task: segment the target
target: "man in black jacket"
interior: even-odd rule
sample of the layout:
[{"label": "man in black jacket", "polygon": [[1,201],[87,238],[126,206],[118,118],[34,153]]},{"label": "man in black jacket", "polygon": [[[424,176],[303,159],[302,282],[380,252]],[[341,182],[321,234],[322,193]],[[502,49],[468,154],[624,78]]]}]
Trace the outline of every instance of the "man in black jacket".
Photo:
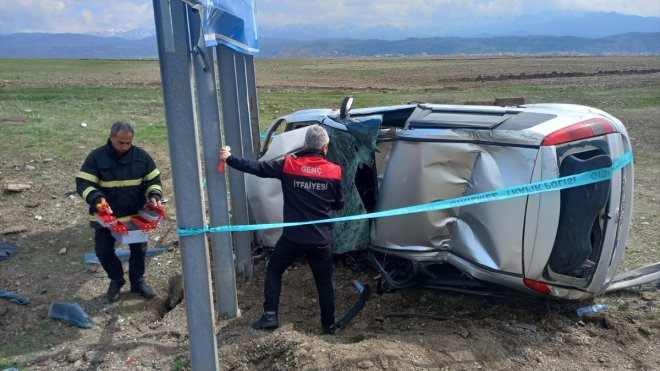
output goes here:
[{"label": "man in black jacket", "polygon": [[[238,170],[266,178],[278,178],[281,182],[284,202],[283,209],[283,222],[300,222],[326,219],[334,216],[334,210],[342,209],[344,202],[343,187],[340,166],[325,159],[329,143],[329,138],[326,130],[319,126],[313,126],[308,129],[305,139],[305,148],[294,155],[287,156],[283,159],[270,161],[253,161],[231,156],[228,148],[221,149],[219,154],[221,161]],[[264,313],[261,318],[252,324],[253,329],[273,329],[278,327],[278,311],[282,274],[298,257],[305,256],[310,265],[316,285],[321,311],[321,321],[324,334],[333,334],[335,330],[335,318],[334,291],[332,281],[332,223],[319,223],[285,228],[273,251],[267,265],[264,292]]]},{"label": "man in black jacket", "polygon": [[[162,191],[160,173],[153,160],[146,151],[132,144],[135,129],[127,122],[115,122],[111,128],[109,138],[105,145],[94,150],[88,155],[76,177],[77,192],[89,204],[90,224],[95,230],[95,252],[108,276],[111,281],[107,293],[107,299],[112,302],[118,299],[120,291],[125,283],[123,266],[114,249],[115,241],[110,230],[101,226],[93,216],[99,203],[108,203],[114,216],[122,222],[127,222],[148,202],[155,206],[160,206]],[[129,279],[131,286],[131,291],[149,299],[155,296],[154,292],[144,281],[146,243],[129,244],[130,251],[129,266]]]}]

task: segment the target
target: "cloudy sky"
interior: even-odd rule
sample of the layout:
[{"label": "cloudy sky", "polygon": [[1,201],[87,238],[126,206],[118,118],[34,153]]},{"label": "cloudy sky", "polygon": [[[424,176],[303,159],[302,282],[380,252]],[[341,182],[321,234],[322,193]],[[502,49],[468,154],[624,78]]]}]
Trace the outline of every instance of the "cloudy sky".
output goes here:
[{"label": "cloudy sky", "polygon": [[[387,25],[405,27],[431,27],[449,16],[453,24],[469,24],[479,20],[502,17],[511,18],[526,14],[536,14],[554,11],[594,11],[615,12],[632,15],[660,17],[660,0],[449,0],[257,0],[257,21],[260,26],[275,26],[291,24],[353,24],[358,23],[367,26]],[[0,0],[0,33],[28,32],[71,33],[122,31],[154,28],[152,2],[148,0]]]}]

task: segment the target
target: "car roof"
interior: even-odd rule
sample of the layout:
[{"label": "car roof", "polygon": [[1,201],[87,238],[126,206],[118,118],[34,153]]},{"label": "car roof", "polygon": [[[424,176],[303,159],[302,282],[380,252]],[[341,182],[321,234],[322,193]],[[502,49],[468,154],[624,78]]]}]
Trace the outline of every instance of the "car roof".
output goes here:
[{"label": "car roof", "polygon": [[[350,117],[355,118],[374,115],[383,115],[382,127],[396,127],[408,130],[396,134],[400,138],[428,138],[441,139],[447,131],[458,132],[471,131],[473,140],[483,137],[497,142],[524,145],[539,145],[546,135],[572,124],[595,117],[605,118],[625,133],[625,129],[617,119],[602,111],[594,108],[571,104],[551,103],[531,104],[516,106],[456,105],[421,103],[410,103],[402,105],[381,106],[364,108],[355,108],[350,111]],[[336,126],[340,122],[338,109],[307,109],[281,117],[288,122],[312,121]]]}]

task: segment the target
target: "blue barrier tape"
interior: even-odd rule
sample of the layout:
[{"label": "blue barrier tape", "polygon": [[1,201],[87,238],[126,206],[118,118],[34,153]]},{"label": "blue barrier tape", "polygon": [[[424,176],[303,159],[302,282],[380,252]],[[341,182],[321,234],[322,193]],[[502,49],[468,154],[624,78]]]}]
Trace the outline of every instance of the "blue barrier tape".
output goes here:
[{"label": "blue barrier tape", "polygon": [[441,210],[486,202],[496,201],[553,191],[585,185],[611,179],[612,172],[621,169],[632,161],[632,152],[626,152],[625,154],[615,159],[611,167],[598,169],[574,175],[505,188],[452,199],[433,202],[383,211],[311,221],[246,225],[229,225],[214,227],[206,227],[202,229],[178,228],[178,235],[183,237],[196,235],[205,233],[236,232],[250,231],[324,223],[348,221],[375,218]]}]

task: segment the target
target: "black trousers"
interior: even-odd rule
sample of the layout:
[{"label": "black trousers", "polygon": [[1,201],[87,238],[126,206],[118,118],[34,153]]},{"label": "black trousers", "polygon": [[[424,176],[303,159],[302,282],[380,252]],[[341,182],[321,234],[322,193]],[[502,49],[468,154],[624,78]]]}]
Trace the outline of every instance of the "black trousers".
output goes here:
[{"label": "black trousers", "polygon": [[280,298],[282,275],[291,264],[300,257],[305,256],[312,271],[317,290],[321,312],[321,322],[324,327],[332,326],[335,321],[335,314],[334,291],[332,280],[333,263],[331,245],[317,247],[296,245],[281,237],[276,244],[267,266],[264,290],[264,311],[277,312]]},{"label": "black trousers", "polygon": [[[100,229],[95,229],[95,252],[102,266],[111,280],[120,281],[124,279],[124,272],[122,263],[115,253],[115,240],[109,229],[104,228]],[[130,249],[129,268],[129,280],[132,286],[143,281],[145,269],[145,256],[147,247],[147,243],[137,243],[128,245]]]}]

